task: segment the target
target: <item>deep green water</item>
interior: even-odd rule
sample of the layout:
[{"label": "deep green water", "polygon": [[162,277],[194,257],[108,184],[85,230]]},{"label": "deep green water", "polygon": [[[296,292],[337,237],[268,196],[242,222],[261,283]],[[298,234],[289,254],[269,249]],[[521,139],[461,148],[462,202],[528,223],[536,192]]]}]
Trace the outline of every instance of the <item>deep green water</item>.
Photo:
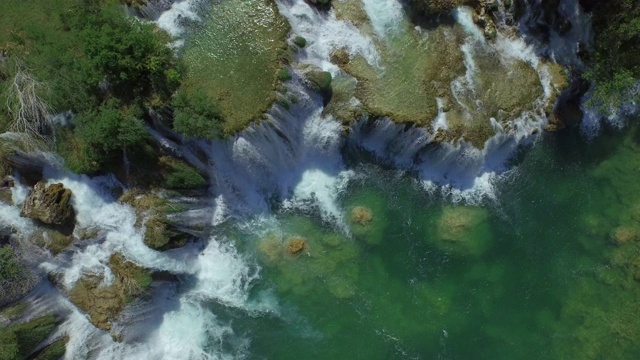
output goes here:
[{"label": "deep green water", "polygon": [[[575,134],[549,135],[521,156],[515,171],[498,184],[497,199],[476,207],[455,206],[443,197],[426,193],[410,176],[364,164],[356,170],[363,175],[351,182],[340,201],[347,213],[354,206],[367,206],[374,216],[367,227],[351,223],[354,235],[351,240],[335,232],[312,211],[306,214],[281,212],[276,225],[257,225],[249,231],[236,231],[235,236],[243,251],[252,254],[262,265],[261,279],[254,291],[256,298],[269,291],[279,304],[279,313],[249,315],[224,309],[224,320],[232,322],[235,333],[250,339],[250,358],[268,359],[640,359],[640,284],[634,277],[640,278],[640,247],[633,234],[640,234],[640,137],[636,130],[606,135],[589,144]],[[288,236],[304,236],[308,245],[301,255],[290,256],[285,249]],[[619,238],[628,241],[621,245],[614,244],[616,230]]]}]

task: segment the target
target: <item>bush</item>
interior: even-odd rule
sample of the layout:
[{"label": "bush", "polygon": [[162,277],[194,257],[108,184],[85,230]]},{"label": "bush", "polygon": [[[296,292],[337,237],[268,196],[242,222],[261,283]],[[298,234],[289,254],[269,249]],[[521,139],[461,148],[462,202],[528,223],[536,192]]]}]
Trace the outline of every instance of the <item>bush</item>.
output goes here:
[{"label": "bush", "polygon": [[148,136],[147,132],[143,124],[139,119],[142,114],[135,108],[123,108],[119,102],[114,99],[110,99],[95,110],[79,115],[76,120],[77,129],[76,134],[91,146],[106,154],[111,153],[116,150],[120,150],[133,149],[145,143]]},{"label": "bush", "polygon": [[220,125],[222,118],[219,108],[201,91],[188,92],[185,90],[179,90],[173,101],[174,115],[173,129],[188,137],[197,138],[213,139],[221,135]]}]

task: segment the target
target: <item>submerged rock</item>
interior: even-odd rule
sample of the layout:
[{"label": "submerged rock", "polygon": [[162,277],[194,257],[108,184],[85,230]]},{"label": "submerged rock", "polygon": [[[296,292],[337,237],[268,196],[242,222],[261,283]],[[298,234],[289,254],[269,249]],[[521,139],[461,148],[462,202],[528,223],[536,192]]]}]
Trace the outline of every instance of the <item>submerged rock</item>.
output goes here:
[{"label": "submerged rock", "polygon": [[373,219],[373,215],[371,210],[369,208],[362,206],[356,206],[351,212],[351,217],[352,221],[361,225],[366,225],[370,223]]},{"label": "submerged rock", "polygon": [[489,214],[485,209],[465,206],[448,206],[443,209],[441,216],[437,219],[435,236],[431,233],[427,236],[428,241],[445,251],[463,255],[481,255],[487,250],[490,244],[491,236],[491,232],[488,223]]},{"label": "submerged rock", "polygon": [[41,181],[34,186],[29,193],[23,205],[20,215],[26,217],[38,220],[45,224],[52,225],[67,225],[74,223],[75,213],[71,203],[72,190],[64,188],[64,184],[53,184],[47,187],[45,183]]},{"label": "submerged rock", "polygon": [[287,246],[289,254],[297,254],[304,250],[306,246],[306,241],[304,238],[300,237],[293,237],[288,240],[288,246]]},{"label": "submerged rock", "polygon": [[626,226],[619,226],[612,231],[610,239],[613,243],[617,245],[622,245],[634,241],[638,240],[638,232],[634,228]]}]

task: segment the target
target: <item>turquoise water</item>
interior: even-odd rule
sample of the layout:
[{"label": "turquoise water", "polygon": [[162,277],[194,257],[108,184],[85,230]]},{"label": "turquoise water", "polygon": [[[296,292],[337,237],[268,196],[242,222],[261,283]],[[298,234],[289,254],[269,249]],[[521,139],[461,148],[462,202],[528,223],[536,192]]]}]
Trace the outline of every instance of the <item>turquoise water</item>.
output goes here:
[{"label": "turquoise water", "polygon": [[[283,210],[273,222],[231,232],[241,248],[261,265],[261,278],[253,291],[256,299],[267,293],[278,301],[278,312],[248,314],[227,309],[216,309],[223,319],[232,323],[235,333],[249,339],[250,359],[466,359],[477,358],[502,359],[640,359],[640,282],[640,248],[635,234],[640,234],[640,145],[636,130],[621,134],[609,134],[590,144],[575,134],[549,135],[522,155],[515,170],[497,185],[497,200],[474,207],[451,204],[448,199],[425,192],[411,176],[365,164],[357,168],[358,177],[341,196],[341,205],[354,235],[351,239],[342,235],[312,210],[304,213]],[[365,226],[351,220],[351,209],[357,206],[367,207],[373,218]],[[294,256],[287,252],[288,238],[296,236],[306,239],[306,248]]]}]

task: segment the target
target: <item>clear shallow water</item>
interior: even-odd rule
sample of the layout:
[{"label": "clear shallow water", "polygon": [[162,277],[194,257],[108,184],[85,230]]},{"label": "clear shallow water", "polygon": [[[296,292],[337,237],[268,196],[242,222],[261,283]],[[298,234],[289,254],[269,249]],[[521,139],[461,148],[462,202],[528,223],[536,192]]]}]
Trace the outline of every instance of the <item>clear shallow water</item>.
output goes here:
[{"label": "clear shallow water", "polygon": [[[249,314],[216,305],[214,311],[222,321],[231,323],[235,333],[249,340],[247,357],[259,359],[388,359],[423,358],[459,359],[480,358],[638,358],[640,325],[636,310],[640,304],[640,284],[633,279],[640,266],[639,243],[631,240],[620,246],[612,244],[612,234],[618,226],[638,230],[640,218],[634,213],[640,203],[640,187],[635,180],[640,173],[640,152],[635,130],[630,135],[610,134],[594,144],[586,144],[573,135],[552,135],[525,154],[516,171],[498,185],[497,201],[478,207],[461,207],[426,192],[409,176],[367,165],[356,167],[357,176],[339,198],[353,237],[343,236],[312,209],[281,212],[273,218],[255,220],[226,232],[242,252],[262,266],[261,275],[252,292],[254,300],[270,297],[276,311]],[[373,220],[366,228],[353,223],[349,212],[355,206],[364,206],[372,210]],[[294,256],[287,253],[287,238],[302,235],[308,242],[302,253]]]}]

